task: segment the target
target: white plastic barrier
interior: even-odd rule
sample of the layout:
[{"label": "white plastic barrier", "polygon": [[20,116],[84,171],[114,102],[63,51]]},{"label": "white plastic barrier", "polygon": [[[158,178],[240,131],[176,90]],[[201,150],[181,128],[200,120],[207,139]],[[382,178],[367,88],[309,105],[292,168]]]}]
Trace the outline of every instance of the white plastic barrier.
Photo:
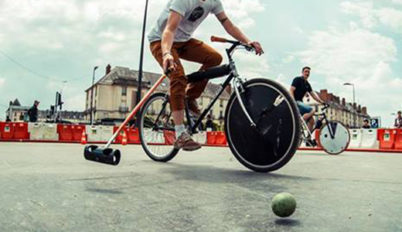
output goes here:
[{"label": "white plastic barrier", "polygon": [[57,132],[57,124],[37,123],[29,123],[28,126],[28,131],[30,134],[30,140],[34,140],[39,141],[37,140],[54,141],[58,141],[59,137],[58,133]]},{"label": "white plastic barrier", "polygon": [[362,140],[360,148],[364,148],[377,149],[379,148],[379,142],[377,139],[377,129],[362,129]]},{"label": "white plastic barrier", "polygon": [[206,144],[207,142],[207,132],[203,131],[202,132],[198,132],[198,133],[193,135],[193,139],[197,142],[201,144]]},{"label": "white plastic barrier", "polygon": [[113,126],[108,126],[98,125],[94,126],[88,125],[86,127],[87,141],[90,142],[105,142],[109,140],[112,137],[113,133]]},{"label": "white plastic barrier", "polygon": [[349,148],[360,148],[362,143],[362,133],[363,135],[362,129],[351,129],[349,130],[350,134],[350,143],[348,147]]}]

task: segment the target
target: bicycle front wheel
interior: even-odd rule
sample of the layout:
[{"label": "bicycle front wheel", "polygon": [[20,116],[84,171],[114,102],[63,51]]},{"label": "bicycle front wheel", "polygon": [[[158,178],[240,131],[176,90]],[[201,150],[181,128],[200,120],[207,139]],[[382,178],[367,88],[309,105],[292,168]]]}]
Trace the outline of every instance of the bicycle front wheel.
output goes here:
[{"label": "bicycle front wheel", "polygon": [[239,162],[250,169],[259,172],[268,172],[276,170],[282,167],[292,158],[298,147],[300,135],[300,123],[298,113],[295,102],[288,93],[286,89],[276,82],[266,79],[254,79],[243,84],[244,91],[241,96],[247,110],[253,120],[256,124],[256,127],[252,127],[240,105],[236,95],[232,94],[227,106],[225,116],[225,131],[230,149]]},{"label": "bicycle front wheel", "polygon": [[347,149],[350,142],[350,134],[348,128],[341,123],[342,122],[334,121],[328,121],[321,129],[319,133],[319,141],[321,145],[325,152],[331,155],[337,155],[341,153]]},{"label": "bicycle front wheel", "polygon": [[140,114],[140,119],[139,132],[141,144],[145,152],[152,160],[160,162],[167,162],[175,157],[179,150],[173,148],[173,143],[175,140],[174,125],[172,121],[172,115],[168,95],[161,93],[156,93],[149,98],[144,105]]}]

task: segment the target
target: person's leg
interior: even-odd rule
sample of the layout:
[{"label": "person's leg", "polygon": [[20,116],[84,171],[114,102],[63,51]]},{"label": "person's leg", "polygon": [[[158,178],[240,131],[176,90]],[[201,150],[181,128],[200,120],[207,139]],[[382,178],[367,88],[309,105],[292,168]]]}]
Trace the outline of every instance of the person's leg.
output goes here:
[{"label": "person's leg", "polygon": [[[186,80],[183,66],[181,64],[177,50],[173,47],[171,52],[177,65],[177,69],[169,74],[170,84],[170,102],[172,109],[172,115],[175,125],[178,126],[183,124],[184,116],[184,105],[185,91],[187,84]],[[150,47],[153,55],[159,64],[162,66],[163,62],[162,52],[161,48],[161,44],[160,40],[155,42],[151,43]]]},{"label": "person's leg", "polygon": [[[178,51],[179,57],[182,59],[202,64],[200,70],[204,70],[212,67],[220,65],[222,61],[222,56],[213,48],[206,44],[201,41],[195,39],[191,39],[182,47]],[[203,81],[187,84],[186,95],[187,96],[190,110],[196,113],[199,113],[198,107],[197,107],[195,99],[199,98],[204,90],[209,80],[203,80]]]},{"label": "person's leg", "polygon": [[[187,81],[185,75],[183,66],[181,64],[177,50],[184,43],[175,43],[172,48],[171,52],[177,65],[177,69],[169,74],[170,86],[170,103],[172,111],[172,115],[175,126],[176,140],[174,146],[178,149],[182,148],[188,151],[196,150],[202,147],[201,145],[193,140],[190,135],[186,131],[186,129],[183,123],[184,119],[184,112],[185,104],[184,106],[185,92]],[[157,41],[150,44],[151,51],[158,63],[162,66],[163,62],[162,52],[161,47],[161,41]]]},{"label": "person's leg", "polygon": [[308,105],[303,103],[304,102],[297,101],[297,105],[299,109],[299,111],[303,118],[307,123],[308,128],[310,131],[310,132],[314,129],[315,123],[313,116],[314,116],[315,111],[312,107]]},{"label": "person's leg", "polygon": [[[315,121],[313,116],[312,115],[309,119],[308,123],[308,127],[310,131],[310,132],[314,132],[313,131],[315,128]],[[314,115],[314,112],[313,113]]]}]

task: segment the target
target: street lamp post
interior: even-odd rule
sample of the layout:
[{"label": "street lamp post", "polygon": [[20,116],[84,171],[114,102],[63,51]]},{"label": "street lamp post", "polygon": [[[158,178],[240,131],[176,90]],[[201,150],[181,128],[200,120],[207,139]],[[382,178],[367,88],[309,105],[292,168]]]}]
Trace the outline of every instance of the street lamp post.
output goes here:
[{"label": "street lamp post", "polygon": [[95,66],[93,69],[93,76],[92,80],[91,93],[90,111],[90,124],[93,125],[93,92],[95,77],[95,72],[98,68],[98,66]]},{"label": "street lamp post", "polygon": [[[353,90],[353,104],[354,106],[356,102],[355,101],[355,85],[352,83],[347,82],[347,83],[342,84],[345,86],[352,86]],[[357,115],[353,114],[353,124],[355,127],[356,123],[356,118],[355,116]]]},{"label": "street lamp post", "polygon": [[352,83],[345,83],[342,85],[348,86],[352,86],[353,90],[353,103],[355,103],[355,85]]}]

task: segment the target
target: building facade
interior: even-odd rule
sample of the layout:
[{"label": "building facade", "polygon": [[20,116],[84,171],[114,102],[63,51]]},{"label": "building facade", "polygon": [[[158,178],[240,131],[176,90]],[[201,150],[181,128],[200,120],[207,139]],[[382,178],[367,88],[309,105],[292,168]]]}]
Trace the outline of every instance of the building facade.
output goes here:
[{"label": "building facade", "polygon": [[[94,122],[100,122],[105,120],[124,119],[137,104],[136,100],[138,88],[138,84],[137,80],[138,76],[138,71],[129,69],[129,68],[116,66],[113,69],[107,68],[104,76],[92,86],[86,90],[85,119],[90,121],[90,114],[92,113]],[[224,111],[231,93],[231,89],[229,88],[223,92],[223,93],[215,104],[211,111],[212,116],[216,120],[223,119],[224,115]],[[208,83],[206,89],[198,101],[200,108],[206,108],[220,89],[222,86],[211,83]],[[157,81],[160,78],[161,74],[147,72],[143,72],[142,96],[144,96],[148,91]],[[155,90],[158,92],[167,93],[169,90],[169,80],[165,79],[161,85]],[[91,98],[92,100],[92,109],[91,106]],[[156,111],[159,109],[153,109]]]},{"label": "building facade", "polygon": [[[333,94],[328,92],[328,90],[324,89],[318,93],[319,97],[330,105],[327,111],[327,115],[328,119],[342,122],[344,125],[350,128],[360,128],[363,124],[364,119],[371,119],[367,111],[367,107],[363,107],[354,103],[347,103],[345,98],[341,98]],[[318,104],[315,100],[308,96],[307,96],[302,100],[312,106],[313,106],[317,113],[321,113],[322,106]]]}]

